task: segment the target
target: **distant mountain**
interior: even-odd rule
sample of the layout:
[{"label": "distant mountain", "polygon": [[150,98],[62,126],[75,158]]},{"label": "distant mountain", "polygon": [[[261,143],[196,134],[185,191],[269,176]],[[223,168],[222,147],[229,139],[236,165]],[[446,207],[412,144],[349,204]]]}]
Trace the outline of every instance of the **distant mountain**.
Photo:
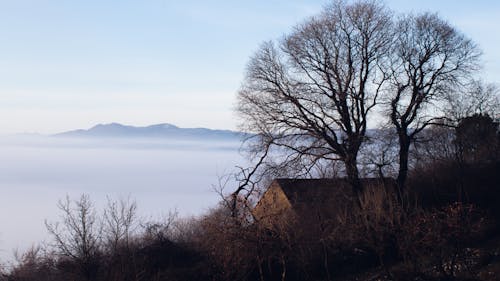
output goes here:
[{"label": "distant mountain", "polygon": [[186,139],[235,139],[243,137],[243,133],[227,130],[216,130],[204,128],[181,128],[171,124],[166,123],[162,124],[158,124],[142,127],[119,124],[120,123],[111,123],[109,124],[99,124],[87,130],[83,129],[75,130],[56,134],[53,136],[60,137],[91,138],[163,138]]}]

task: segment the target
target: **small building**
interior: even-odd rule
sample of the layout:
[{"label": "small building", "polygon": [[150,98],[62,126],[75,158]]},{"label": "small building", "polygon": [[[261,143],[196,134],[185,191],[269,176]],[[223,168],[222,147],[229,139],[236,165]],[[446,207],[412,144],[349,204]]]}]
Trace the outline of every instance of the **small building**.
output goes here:
[{"label": "small building", "polygon": [[[272,226],[278,223],[287,222],[294,219],[300,221],[302,225],[307,225],[315,227],[344,219],[346,215],[353,212],[357,207],[357,199],[354,195],[352,188],[346,178],[334,178],[332,179],[275,179],[270,185],[253,210],[253,215],[256,221],[265,225]],[[386,188],[394,185],[394,180],[375,178],[365,178],[361,180],[366,193],[366,191]]]}]

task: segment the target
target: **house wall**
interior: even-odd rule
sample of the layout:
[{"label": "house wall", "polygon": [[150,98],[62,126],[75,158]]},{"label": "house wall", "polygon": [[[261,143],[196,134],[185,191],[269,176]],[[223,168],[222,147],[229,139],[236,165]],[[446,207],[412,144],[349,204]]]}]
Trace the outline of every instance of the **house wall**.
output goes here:
[{"label": "house wall", "polygon": [[264,224],[272,224],[286,216],[291,212],[291,205],[285,194],[279,185],[275,182],[273,182],[268,189],[264,194],[253,211],[253,214],[256,220]]}]

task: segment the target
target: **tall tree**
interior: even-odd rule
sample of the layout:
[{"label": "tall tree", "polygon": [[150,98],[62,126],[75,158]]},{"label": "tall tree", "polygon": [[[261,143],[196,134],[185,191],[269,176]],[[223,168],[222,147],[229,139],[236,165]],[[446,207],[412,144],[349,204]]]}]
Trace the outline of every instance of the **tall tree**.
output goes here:
[{"label": "tall tree", "polygon": [[408,172],[409,154],[410,146],[420,132],[430,125],[444,117],[435,105],[448,94],[466,83],[470,76],[477,68],[477,62],[480,52],[475,44],[449,24],[434,14],[425,13],[417,16],[411,15],[402,17],[395,26],[395,39],[390,55],[390,61],[388,70],[389,82],[389,118],[396,130],[399,142],[399,169],[397,181],[401,192],[404,188]]},{"label": "tall tree", "polygon": [[345,165],[345,171],[355,192],[359,192],[362,188],[358,173],[357,158],[360,147],[365,138],[368,116],[376,104],[382,85],[386,78],[380,69],[385,62],[391,40],[392,21],[390,12],[380,4],[374,1],[359,1],[349,4],[337,0],[320,14],[299,25],[279,42],[266,42],[250,60],[244,83],[238,94],[238,102],[237,111],[243,120],[242,129],[258,134],[260,142],[258,149],[264,155],[276,148],[285,153],[283,163],[287,164],[307,159],[308,163],[306,169],[324,160],[328,161],[341,160]]}]

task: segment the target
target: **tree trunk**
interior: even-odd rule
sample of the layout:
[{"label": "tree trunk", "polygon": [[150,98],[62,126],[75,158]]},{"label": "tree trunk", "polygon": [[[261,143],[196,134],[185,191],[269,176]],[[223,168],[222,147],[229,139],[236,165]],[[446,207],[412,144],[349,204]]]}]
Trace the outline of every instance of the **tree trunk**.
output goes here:
[{"label": "tree trunk", "polygon": [[286,262],[284,254],[282,254],[281,257],[282,272],[281,273],[281,281],[285,281],[286,279],[286,273],[287,271],[286,266]]},{"label": "tree trunk", "polygon": [[356,203],[359,208],[362,208],[361,196],[363,189],[363,187],[360,179],[359,178],[359,172],[357,166],[357,155],[348,155],[345,159],[344,161],[346,170],[347,178],[348,181],[351,187],[352,188]]},{"label": "tree trunk", "polygon": [[262,267],[262,264],[263,262],[261,257],[260,254],[257,254],[257,258],[258,268],[259,273],[260,281],[264,281],[264,275]]},{"label": "tree trunk", "polygon": [[326,246],[324,241],[322,241],[322,245],[324,258],[323,263],[324,261],[324,266],[327,277],[327,281],[331,281],[331,276],[329,268],[328,254],[328,250],[327,246]]},{"label": "tree trunk", "polygon": [[354,194],[359,196],[360,195],[362,190],[362,186],[361,182],[359,178],[359,173],[357,165],[357,155],[347,155],[344,161],[346,170],[347,178],[353,190]]},{"label": "tree trunk", "polygon": [[399,167],[397,180],[398,192],[398,196],[401,201],[403,195],[405,191],[405,187],[408,173],[409,151],[410,145],[410,138],[403,132],[399,132],[399,144],[400,148],[399,153]]}]

